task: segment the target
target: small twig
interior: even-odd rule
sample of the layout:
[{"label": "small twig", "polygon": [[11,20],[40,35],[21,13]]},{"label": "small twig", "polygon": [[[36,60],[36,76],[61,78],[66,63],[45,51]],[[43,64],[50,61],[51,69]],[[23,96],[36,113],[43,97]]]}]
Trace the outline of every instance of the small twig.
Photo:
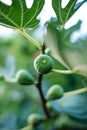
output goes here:
[{"label": "small twig", "polygon": [[87,87],[86,87],[84,88],[83,88],[76,90],[68,92],[66,92],[65,91],[64,96],[68,96],[75,95],[87,92]]},{"label": "small twig", "polygon": [[52,72],[54,72],[62,74],[72,74],[76,72],[73,70],[64,70],[52,69]]},{"label": "small twig", "polygon": [[42,81],[43,75],[41,74],[39,74],[38,79],[38,84],[37,82],[36,86],[39,92],[41,99],[44,112],[46,114],[47,118],[50,118],[50,115],[47,109],[46,105],[46,101],[43,94],[42,90],[42,86],[40,85],[42,85]]},{"label": "small twig", "polygon": [[42,47],[42,48],[41,52],[42,50],[42,54],[45,54],[45,51],[46,47],[44,41]]}]

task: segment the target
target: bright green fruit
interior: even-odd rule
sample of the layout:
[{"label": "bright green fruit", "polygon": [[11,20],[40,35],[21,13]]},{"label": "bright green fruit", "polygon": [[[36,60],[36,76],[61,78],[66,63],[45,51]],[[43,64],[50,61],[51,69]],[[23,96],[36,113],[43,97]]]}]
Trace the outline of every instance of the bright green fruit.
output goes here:
[{"label": "bright green fruit", "polygon": [[63,88],[59,85],[55,84],[57,85],[53,85],[48,91],[46,95],[46,99],[49,100],[53,100],[61,98],[63,96],[64,92]]},{"label": "bright green fruit", "polygon": [[49,73],[52,69],[54,65],[54,63],[53,59],[49,56],[45,54],[42,54],[37,57],[36,58],[34,61],[34,66],[36,71],[40,73],[45,74]]},{"label": "bright green fruit", "polygon": [[34,79],[31,74],[24,70],[19,70],[17,73],[16,78],[18,83],[22,85],[29,85],[34,84]]},{"label": "bright green fruit", "polygon": [[45,121],[45,116],[35,113],[34,113],[30,115],[29,114],[28,120],[27,118],[28,124],[35,125],[43,121],[44,119]]}]

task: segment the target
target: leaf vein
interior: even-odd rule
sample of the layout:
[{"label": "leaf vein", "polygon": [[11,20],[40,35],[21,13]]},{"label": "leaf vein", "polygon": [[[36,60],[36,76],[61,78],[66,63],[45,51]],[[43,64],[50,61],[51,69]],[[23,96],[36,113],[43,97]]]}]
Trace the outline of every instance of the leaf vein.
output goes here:
[{"label": "leaf vein", "polygon": [[2,12],[0,10],[0,14],[9,21],[18,28],[20,28],[18,26],[15,22]]},{"label": "leaf vein", "polygon": [[59,5],[57,8],[57,4],[54,4],[55,8],[60,11],[58,11],[59,13],[59,15],[61,23],[64,24],[61,13],[61,7],[60,9],[61,5],[61,4],[60,1],[58,5]]},{"label": "leaf vein", "polygon": [[72,9],[72,8],[76,1],[74,1],[69,10],[68,11],[68,12],[65,19],[65,24],[68,19],[68,15],[69,17],[70,12]]},{"label": "leaf vein", "polygon": [[24,13],[23,8],[23,4],[22,6],[21,0],[19,0],[20,5],[21,9],[21,28],[23,24],[23,11]]},{"label": "leaf vein", "polygon": [[24,27],[31,22],[36,15],[38,10],[39,4],[39,2],[38,2],[36,10],[34,15],[24,26]]}]

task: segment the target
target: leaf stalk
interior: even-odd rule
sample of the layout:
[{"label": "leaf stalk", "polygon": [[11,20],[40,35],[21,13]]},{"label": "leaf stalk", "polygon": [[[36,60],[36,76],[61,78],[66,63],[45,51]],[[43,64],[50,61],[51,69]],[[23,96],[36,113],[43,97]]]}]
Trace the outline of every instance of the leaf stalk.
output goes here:
[{"label": "leaf stalk", "polygon": [[61,70],[53,69],[50,71],[62,74],[71,74],[76,73],[72,70]]},{"label": "leaf stalk", "polygon": [[30,41],[40,50],[42,50],[42,46],[35,40],[28,34],[22,29],[19,29],[20,33],[23,35]]},{"label": "leaf stalk", "polygon": [[68,92],[66,92],[65,91],[64,96],[70,96],[83,93],[87,92],[87,88],[85,88],[87,87],[76,90]]}]

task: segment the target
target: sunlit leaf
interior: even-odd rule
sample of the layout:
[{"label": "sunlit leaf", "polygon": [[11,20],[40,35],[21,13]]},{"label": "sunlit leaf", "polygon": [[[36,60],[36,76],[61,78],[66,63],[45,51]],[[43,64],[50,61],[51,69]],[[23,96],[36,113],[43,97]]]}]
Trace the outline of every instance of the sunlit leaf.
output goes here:
[{"label": "sunlit leaf", "polygon": [[[70,43],[71,41],[70,42],[70,36],[68,34],[68,30],[66,30],[60,31],[51,25],[49,24],[47,29],[47,33],[46,40],[45,40],[47,44],[47,45],[51,50],[52,54],[54,57],[55,58],[63,65],[67,68],[70,69],[74,70],[77,73],[82,75],[87,76],[87,44],[82,42],[81,41],[79,45],[79,41],[78,43]],[[68,38],[69,40],[67,40],[67,36]],[[70,28],[69,31],[70,33]]]},{"label": "sunlit leaf", "polygon": [[74,32],[80,29],[82,23],[83,22],[79,20],[76,24],[65,30],[64,31],[64,41],[69,42],[70,42],[70,38],[73,32]]},{"label": "sunlit leaf", "polygon": [[45,41],[47,45],[50,49],[52,54],[54,57],[55,58],[63,65],[68,68],[70,68],[68,66],[61,55],[61,53],[60,46],[58,46],[62,44],[61,33],[56,29],[52,26],[50,25],[48,25],[47,31],[47,35]]},{"label": "sunlit leaf", "polygon": [[41,11],[44,4],[44,0],[34,0],[33,4],[31,8],[27,8],[25,1],[26,0],[12,0],[12,5],[8,6],[10,5],[7,5],[0,1],[0,24],[4,26],[6,26],[12,28],[31,28],[35,26],[39,23],[39,20],[36,19],[39,14]]},{"label": "sunlit leaf", "polygon": [[57,26],[58,27],[64,26],[67,21],[72,17],[70,16],[74,16],[73,15],[84,3],[85,2],[87,1],[85,0],[84,0],[81,2],[77,3],[78,0],[69,0],[68,4],[63,8],[62,7],[62,0],[52,0],[52,5],[57,17],[57,21],[55,23]]}]

